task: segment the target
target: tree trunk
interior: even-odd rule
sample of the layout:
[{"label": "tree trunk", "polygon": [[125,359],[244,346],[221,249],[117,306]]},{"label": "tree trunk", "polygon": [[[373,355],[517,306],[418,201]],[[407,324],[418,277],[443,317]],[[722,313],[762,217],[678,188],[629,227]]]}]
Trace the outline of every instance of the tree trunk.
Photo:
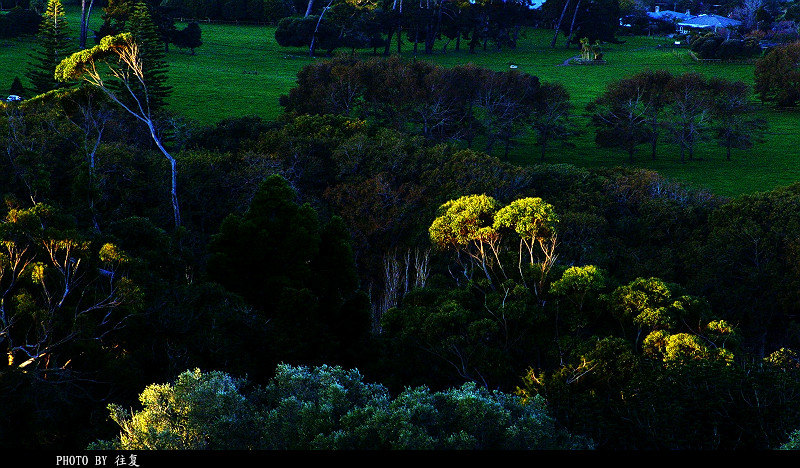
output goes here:
[{"label": "tree trunk", "polygon": [[390,52],[391,43],[392,37],[394,33],[394,28],[390,28],[387,35],[387,40],[385,46],[383,55],[385,56],[389,56]]},{"label": "tree trunk", "polygon": [[308,17],[311,13],[313,6],[314,0],[309,0],[308,3],[307,9],[305,13],[304,17]]},{"label": "tree trunk", "polygon": [[555,29],[555,33],[552,40],[550,44],[551,48],[555,48],[559,31],[565,14],[569,5],[570,0],[566,0],[564,7],[562,11]]},{"label": "tree trunk", "polygon": [[399,56],[402,52],[402,25],[398,25],[397,38],[397,52]]},{"label": "tree trunk", "polygon": [[79,33],[79,40],[80,48],[85,50],[88,34],[88,24],[93,6],[94,0],[89,1],[88,9],[86,6],[86,0],[81,0],[81,21]]},{"label": "tree trunk", "polygon": [[539,159],[543,162],[545,159],[547,143],[547,139],[545,138],[542,139],[541,148],[541,159]]},{"label": "tree trunk", "polygon": [[325,13],[330,6],[333,0],[331,0],[327,6],[323,10],[321,13],[312,36],[311,43],[309,49],[310,56],[313,57],[315,52],[315,48],[316,36],[322,19]]},{"label": "tree trunk", "polygon": [[658,135],[657,130],[658,126],[657,117],[655,114],[651,121],[651,130],[652,134],[651,139],[651,160],[654,161],[656,160]]},{"label": "tree trunk", "polygon": [[150,132],[152,138],[161,152],[170,163],[171,177],[171,201],[173,209],[174,221],[176,230],[181,224],[180,210],[179,208],[177,192],[177,160],[165,149],[155,131],[152,121],[147,122]]},{"label": "tree trunk", "polygon": [[569,48],[571,43],[574,31],[574,26],[581,2],[581,0],[578,0],[573,16],[570,27],[570,29],[566,44],[566,47]]}]

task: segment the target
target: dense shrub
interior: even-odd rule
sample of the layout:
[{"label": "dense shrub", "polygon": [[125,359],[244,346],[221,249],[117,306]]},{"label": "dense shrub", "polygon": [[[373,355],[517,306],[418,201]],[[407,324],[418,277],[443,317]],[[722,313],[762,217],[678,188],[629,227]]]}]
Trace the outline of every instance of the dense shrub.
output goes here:
[{"label": "dense shrub", "polygon": [[592,448],[586,439],[574,437],[557,428],[540,398],[533,399],[525,405],[519,397],[477,387],[473,382],[444,392],[432,392],[425,387],[407,389],[393,399],[381,384],[364,383],[358,371],[326,366],[312,368],[281,365],[266,387],[249,393],[244,390],[244,382],[221,372],[185,371],[173,384],[149,385],[139,397],[144,409],[131,415],[119,405],[110,405],[111,417],[123,428],[117,439],[93,444],[93,448],[134,450],[151,449],[323,449],[563,449]]},{"label": "dense shrub", "polygon": [[760,48],[757,41],[748,39],[728,38],[718,35],[709,34],[697,37],[691,41],[691,50],[697,54],[700,59],[712,59],[733,60],[750,58],[760,53]]},{"label": "dense shrub", "polygon": [[32,10],[19,8],[14,8],[4,15],[0,15],[0,39],[6,38],[10,38],[28,35],[33,35],[37,33],[42,19],[41,15]]}]

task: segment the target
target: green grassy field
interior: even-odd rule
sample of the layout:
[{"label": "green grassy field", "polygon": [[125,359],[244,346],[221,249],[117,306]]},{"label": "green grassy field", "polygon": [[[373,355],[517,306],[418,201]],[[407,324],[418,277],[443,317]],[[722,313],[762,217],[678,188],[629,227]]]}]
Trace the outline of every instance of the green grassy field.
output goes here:
[{"label": "green grassy field", "polygon": [[[192,57],[188,52],[171,49],[167,57],[170,67],[170,83],[174,89],[170,103],[171,109],[200,124],[211,124],[224,118],[253,114],[271,119],[282,113],[277,98],[293,87],[297,71],[315,59],[308,57],[305,49],[282,48],[274,41],[274,27],[201,24],[204,43]],[[549,47],[552,30],[529,30],[516,50],[465,52],[454,52],[452,43],[447,54],[442,54],[440,44],[435,55],[418,54],[417,58],[448,66],[469,62],[496,70],[507,70],[510,63],[517,64],[520,71],[536,75],[543,81],[559,82],[565,85],[572,97],[582,132],[574,141],[575,149],[552,148],[546,162],[574,164],[587,167],[627,165],[626,154],[620,151],[600,149],[595,146],[593,129],[585,127],[589,119],[583,115],[586,104],[601,93],[609,82],[646,69],[667,69],[675,73],[690,71],[744,81],[751,85],[753,81],[753,64],[698,63],[691,58],[686,50],[663,47],[671,41],[662,37],[622,37],[624,44],[608,44],[602,48],[608,64],[588,66],[562,65],[569,58],[578,54],[576,48],[564,49],[562,37],[556,50]],[[696,154],[697,160],[686,164],[679,163],[677,148],[667,144],[662,145],[658,161],[650,161],[643,147],[634,165],[656,170],[669,177],[724,195],[732,195],[766,190],[800,180],[800,161],[798,157],[800,111],[781,111],[765,108],[758,111],[771,124],[767,141],[751,150],[734,150],[733,161],[726,161],[724,150],[711,143],[701,144]],[[0,92],[7,90],[15,76],[23,77],[27,66],[31,38],[0,42]],[[510,159],[519,164],[538,163],[538,150],[529,138],[523,138],[513,150]],[[68,20],[76,32],[78,22],[77,11],[68,9]],[[404,56],[413,57],[410,43],[405,45]],[[99,26],[99,13],[93,17],[92,26]]]}]

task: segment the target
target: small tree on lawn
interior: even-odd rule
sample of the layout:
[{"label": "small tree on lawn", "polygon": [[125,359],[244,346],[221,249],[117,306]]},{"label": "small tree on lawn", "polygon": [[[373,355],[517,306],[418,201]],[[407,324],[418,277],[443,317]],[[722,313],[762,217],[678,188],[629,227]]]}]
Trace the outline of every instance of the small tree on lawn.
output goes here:
[{"label": "small tree on lawn", "polygon": [[800,99],[800,61],[800,41],[791,44],[775,47],[764,56],[756,61],[754,73],[755,85],[755,92],[763,102],[772,102],[781,107],[794,107]]},{"label": "small tree on lawn", "polygon": [[709,85],[712,96],[712,111],[714,119],[713,131],[717,141],[726,148],[727,161],[731,159],[731,148],[744,149],[751,148],[755,142],[763,141],[763,137],[766,130],[766,121],[763,119],[751,117],[753,109],[750,103],[750,95],[748,86],[741,82],[732,82],[722,79],[711,79]]},{"label": "small tree on lawn", "polygon": [[545,159],[546,150],[549,143],[555,140],[565,144],[568,138],[576,134],[575,126],[571,120],[572,108],[569,95],[564,86],[558,83],[545,83],[540,86],[539,97],[535,105],[532,117],[531,125],[537,136],[537,143],[541,148],[541,161]]},{"label": "small tree on lawn", "polygon": [[196,22],[190,22],[186,28],[176,33],[173,42],[178,48],[184,49],[188,48],[191,52],[191,55],[195,55],[195,48],[200,47],[203,43],[201,39],[201,35],[202,33],[199,24]]}]

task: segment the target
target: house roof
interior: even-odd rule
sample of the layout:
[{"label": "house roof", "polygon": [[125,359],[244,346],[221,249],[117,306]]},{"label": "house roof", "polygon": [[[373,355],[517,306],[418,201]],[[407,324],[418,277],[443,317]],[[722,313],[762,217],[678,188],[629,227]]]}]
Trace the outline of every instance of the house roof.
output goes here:
[{"label": "house roof", "polygon": [[721,28],[738,26],[742,22],[718,15],[708,14],[702,14],[704,15],[695,16],[678,23],[679,26],[698,28],[714,28],[719,27]]},{"label": "house roof", "polygon": [[660,10],[662,11],[647,12],[648,16],[653,19],[663,21],[682,21],[686,20],[692,16],[685,13],[681,13],[676,11],[668,10]]}]

